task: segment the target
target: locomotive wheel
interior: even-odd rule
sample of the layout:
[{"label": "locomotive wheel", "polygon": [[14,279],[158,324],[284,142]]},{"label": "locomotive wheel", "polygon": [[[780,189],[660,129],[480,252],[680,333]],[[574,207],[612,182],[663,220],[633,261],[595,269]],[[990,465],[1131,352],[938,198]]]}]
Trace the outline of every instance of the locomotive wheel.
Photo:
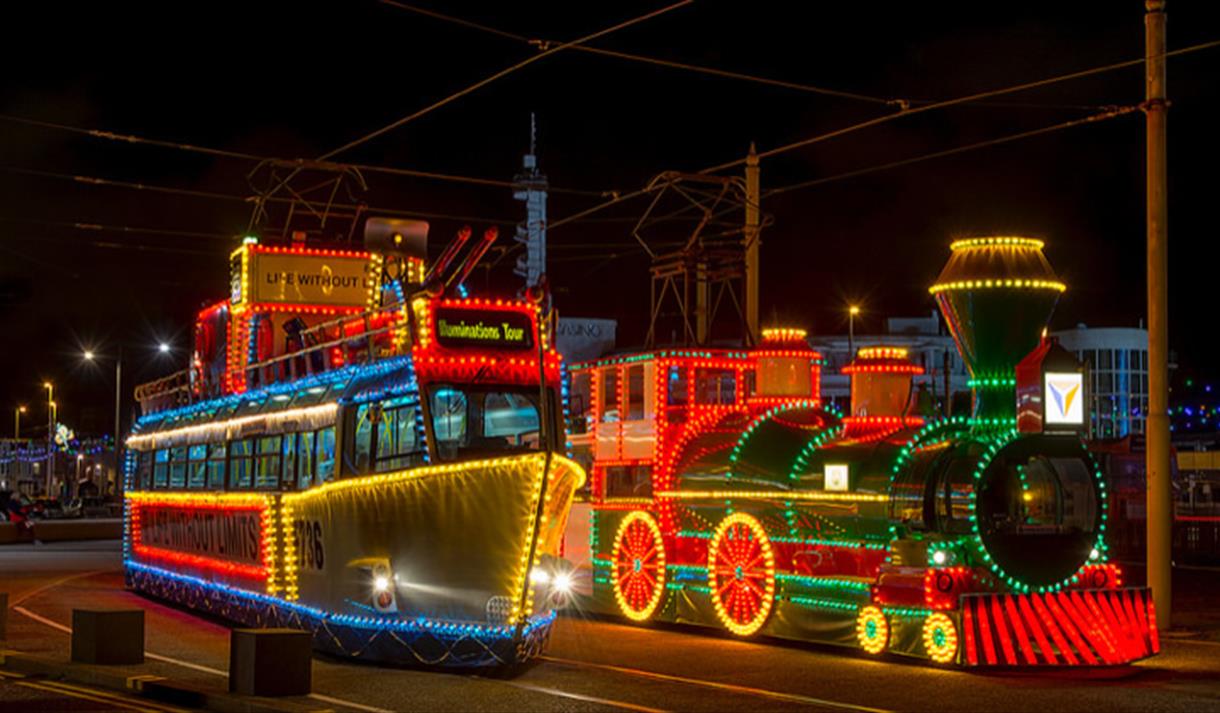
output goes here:
[{"label": "locomotive wheel", "polygon": [[774,552],[762,526],[755,518],[743,513],[735,513],[721,521],[709,543],[708,556],[708,568],[711,596],[718,618],[729,631],[744,636],[752,634],[762,627],[769,615],[774,601],[776,585]]},{"label": "locomotive wheel", "polygon": [[878,606],[869,605],[860,609],[857,619],[856,630],[858,643],[865,652],[872,654],[878,654],[885,650],[889,642],[890,627],[884,613]]},{"label": "locomotive wheel", "polygon": [[956,657],[958,646],[958,640],[957,629],[953,621],[943,613],[937,612],[930,615],[925,621],[922,632],[926,652],[930,659],[938,663],[949,663]]},{"label": "locomotive wheel", "polygon": [[614,568],[612,579],[614,594],[620,609],[625,616],[634,621],[644,621],[649,619],[664,597],[666,572],[664,544],[660,529],[651,515],[642,511],[632,511],[622,521],[615,536],[612,557]]}]

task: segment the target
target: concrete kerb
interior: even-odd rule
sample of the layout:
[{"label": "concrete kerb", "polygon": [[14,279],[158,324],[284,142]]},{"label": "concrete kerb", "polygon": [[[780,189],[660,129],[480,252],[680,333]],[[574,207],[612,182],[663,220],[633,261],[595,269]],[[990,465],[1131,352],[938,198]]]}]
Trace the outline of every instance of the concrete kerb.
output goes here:
[{"label": "concrete kerb", "polygon": [[0,650],[0,668],[25,675],[37,676],[95,687],[112,691],[136,695],[171,705],[228,713],[315,713],[327,709],[311,703],[280,699],[270,700],[235,695],[178,682],[164,677],[146,674],[134,675],[115,666],[99,666],[61,662],[12,650]]}]

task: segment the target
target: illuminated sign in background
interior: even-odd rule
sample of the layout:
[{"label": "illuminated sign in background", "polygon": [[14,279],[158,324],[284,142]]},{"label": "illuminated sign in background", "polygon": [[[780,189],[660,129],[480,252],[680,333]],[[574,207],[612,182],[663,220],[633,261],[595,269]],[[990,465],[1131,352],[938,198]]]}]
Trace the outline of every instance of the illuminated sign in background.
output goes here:
[{"label": "illuminated sign in background", "polygon": [[250,257],[250,276],[254,303],[281,303],[359,307],[366,304],[371,281],[374,277],[371,263],[362,257],[312,256],[281,254],[253,253]]},{"label": "illuminated sign in background", "polygon": [[527,315],[514,311],[506,311],[436,308],[434,319],[437,341],[442,346],[450,348],[484,347],[518,349],[526,349],[533,346],[531,321]]},{"label": "illuminated sign in background", "polygon": [[1045,392],[1044,396],[1045,412],[1045,423],[1049,425],[1067,425],[1078,426],[1083,424],[1084,420],[1083,404],[1084,400],[1082,373],[1056,373],[1048,372],[1045,376]]}]

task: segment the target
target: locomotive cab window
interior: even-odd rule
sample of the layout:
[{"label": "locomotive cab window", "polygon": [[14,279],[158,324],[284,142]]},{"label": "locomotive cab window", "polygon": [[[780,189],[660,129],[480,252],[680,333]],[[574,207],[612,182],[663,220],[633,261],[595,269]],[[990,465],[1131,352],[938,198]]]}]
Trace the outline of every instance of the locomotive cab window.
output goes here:
[{"label": "locomotive cab window", "polygon": [[592,375],[590,371],[585,370],[572,374],[569,392],[569,434],[582,434],[588,432],[593,415],[592,410],[592,394],[591,389]]},{"label": "locomotive cab window", "polygon": [[437,385],[428,390],[432,432],[440,460],[483,457],[539,450],[540,446],[538,391],[527,387],[461,387],[453,385]]},{"label": "locomotive cab window", "polygon": [[736,371],[725,369],[709,369],[702,368],[696,369],[695,388],[697,401],[701,404],[726,405],[733,405],[736,401]]}]

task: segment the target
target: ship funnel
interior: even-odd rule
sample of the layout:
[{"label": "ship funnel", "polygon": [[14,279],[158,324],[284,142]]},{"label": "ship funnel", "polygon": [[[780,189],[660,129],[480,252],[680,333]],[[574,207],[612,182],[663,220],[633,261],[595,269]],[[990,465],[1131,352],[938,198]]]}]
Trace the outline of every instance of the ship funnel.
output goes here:
[{"label": "ship funnel", "polygon": [[936,283],[928,289],[934,296],[970,374],[974,400],[974,417],[984,425],[1005,425],[1015,420],[1015,364],[1036,346],[1065,285],[1057,279],[1042,251],[1044,243],[1034,238],[1001,236],[963,239],[951,243],[951,256]]}]

